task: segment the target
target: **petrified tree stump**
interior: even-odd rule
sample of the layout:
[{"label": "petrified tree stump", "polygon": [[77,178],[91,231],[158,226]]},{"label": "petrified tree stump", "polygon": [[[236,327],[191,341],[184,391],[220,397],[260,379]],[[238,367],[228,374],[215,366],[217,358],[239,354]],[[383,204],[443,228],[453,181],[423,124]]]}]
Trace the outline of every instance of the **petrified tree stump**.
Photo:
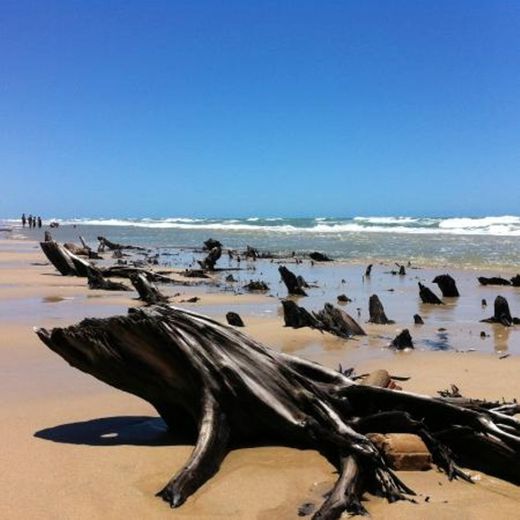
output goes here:
[{"label": "petrified tree stump", "polygon": [[222,252],[221,246],[214,246],[209,252],[205,259],[198,261],[199,264],[203,270],[207,270],[214,271],[216,262],[220,259]]},{"label": "petrified tree stump", "polygon": [[395,337],[392,342],[390,346],[398,350],[402,350],[408,348],[414,348],[413,342],[412,338],[408,329],[405,329]]},{"label": "petrified tree stump", "polygon": [[286,286],[289,294],[294,295],[307,296],[307,294],[303,288],[304,281],[302,277],[298,277],[292,272],[284,266],[280,266],[278,270],[281,276],[282,280]]},{"label": "petrified tree stump", "polygon": [[421,299],[423,303],[430,304],[443,304],[443,303],[430,289],[419,282],[418,284],[419,288],[419,294]]},{"label": "petrified tree stump", "polygon": [[319,262],[329,262],[333,261],[331,258],[324,254],[320,252],[313,252],[309,254],[309,257],[313,260]]},{"label": "petrified tree stump", "polygon": [[238,327],[245,327],[244,323],[242,319],[238,313],[232,312],[231,311],[226,314],[226,319],[229,325],[230,325]]},{"label": "petrified tree stump", "polygon": [[134,274],[129,277],[134,287],[138,293],[140,299],[144,301],[148,304],[152,304],[163,303],[168,301],[168,297],[161,293],[161,292],[154,283],[150,281],[146,278],[145,274],[140,273],[138,274]]},{"label": "petrified tree stump", "polygon": [[47,240],[40,243],[41,248],[47,258],[62,275],[67,276],[72,276],[87,277],[88,273],[88,269],[93,267],[90,263],[80,258],[72,253],[59,243],[52,240]]},{"label": "petrified tree stump", "polygon": [[104,319],[88,319],[76,326],[36,331],[41,340],[73,366],[115,387],[143,398],[154,406],[170,428],[198,432],[196,444],[191,457],[157,495],[174,507],[178,507],[218,470],[222,461],[235,443],[255,442],[314,448],[329,455],[338,467],[338,480],[313,519],[337,520],[344,510],[352,514],[367,513],[361,498],[367,489],[393,502],[414,494],[389,468],[380,451],[368,437],[368,433],[413,433],[419,435],[432,455],[433,462],[452,478],[470,479],[454,464],[453,455],[463,464],[515,482],[520,482],[520,422],[509,415],[512,409],[484,401],[426,396],[356,383],[344,375],[315,363],[272,350],[229,327],[197,314],[163,305],[131,309],[128,315]]},{"label": "petrified tree stump", "polygon": [[375,294],[369,298],[369,322],[377,324],[391,324],[395,322],[388,319],[385,313],[384,308],[378,296]]},{"label": "petrified tree stump", "polygon": [[520,319],[512,317],[507,299],[499,295],[496,298],[494,304],[494,315],[487,319],[480,321],[490,323],[500,323],[507,327],[511,326],[511,325],[520,323]]},{"label": "petrified tree stump", "polygon": [[445,297],[459,297],[460,295],[455,281],[453,277],[452,278],[449,274],[437,275],[433,280],[432,283],[436,283],[439,287],[444,298]]}]

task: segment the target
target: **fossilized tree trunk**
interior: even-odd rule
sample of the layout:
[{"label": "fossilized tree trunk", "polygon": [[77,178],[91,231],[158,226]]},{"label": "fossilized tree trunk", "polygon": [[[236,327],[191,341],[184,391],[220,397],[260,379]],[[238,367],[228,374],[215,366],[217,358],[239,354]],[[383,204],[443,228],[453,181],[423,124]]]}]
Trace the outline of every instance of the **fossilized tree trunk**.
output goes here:
[{"label": "fossilized tree trunk", "polygon": [[250,441],[312,447],[327,455],[337,466],[339,477],[330,494],[313,518],[335,520],[346,510],[352,513],[366,512],[360,498],[367,489],[392,501],[408,497],[414,493],[394,475],[366,433],[412,432],[420,435],[432,454],[434,462],[451,477],[467,477],[454,463],[451,452],[464,463],[516,482],[520,480],[520,422],[506,414],[515,412],[518,407],[457,398],[435,398],[357,384],[343,374],[308,361],[271,350],[232,328],[191,312],[161,305],[130,310],[128,315],[102,319],[89,319],[69,328],[38,329],[37,334],[46,345],[75,367],[115,387],[139,396],[152,404],[170,427],[188,429],[199,433],[195,447],[188,461],[158,494],[173,507],[179,506],[216,472],[233,444]]}]

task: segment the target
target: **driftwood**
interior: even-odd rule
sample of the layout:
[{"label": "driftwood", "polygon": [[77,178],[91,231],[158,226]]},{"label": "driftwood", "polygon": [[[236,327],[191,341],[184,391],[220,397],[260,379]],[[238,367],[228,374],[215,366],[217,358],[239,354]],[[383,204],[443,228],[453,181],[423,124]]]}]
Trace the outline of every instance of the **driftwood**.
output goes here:
[{"label": "driftwood", "polygon": [[217,240],[210,238],[204,242],[203,250],[210,251],[214,248],[216,247],[218,248],[222,248],[223,246],[221,242]]},{"label": "driftwood", "polygon": [[226,319],[229,325],[230,325],[238,327],[244,327],[245,325],[242,319],[238,313],[232,312],[228,312],[226,315]]},{"label": "driftwood", "polygon": [[326,303],[323,309],[314,314],[320,323],[320,329],[331,333],[340,337],[347,338],[347,339],[355,335],[366,335],[365,331],[362,328],[351,316],[341,309],[335,307],[329,303]]},{"label": "driftwood", "polygon": [[398,350],[402,350],[406,348],[414,348],[413,342],[412,338],[408,329],[405,329],[395,337],[391,343],[391,347]]},{"label": "driftwood", "polygon": [[129,287],[122,283],[118,282],[114,282],[110,280],[105,279],[99,270],[94,268],[89,268],[87,271],[88,282],[88,286],[90,289],[99,290],[124,291],[132,291]]},{"label": "driftwood", "polygon": [[205,259],[198,261],[200,266],[203,270],[207,270],[214,271],[216,262],[220,259],[222,252],[221,246],[214,246],[209,252]]},{"label": "driftwood", "polygon": [[331,258],[324,254],[319,252],[313,252],[309,254],[309,256],[312,260],[320,262],[328,262],[333,261]]},{"label": "driftwood", "polygon": [[414,319],[414,323],[419,325],[424,324],[424,322],[422,318],[419,314],[415,314],[413,317]]},{"label": "driftwood", "polygon": [[453,277],[452,278],[449,274],[437,275],[433,280],[432,283],[436,283],[440,289],[443,297],[459,297],[460,295],[455,281]]},{"label": "driftwood", "polygon": [[299,306],[292,300],[282,300],[282,304],[284,313],[284,322],[286,326],[298,329],[304,327],[319,328],[319,322],[314,316],[303,307]]},{"label": "driftwood", "polygon": [[41,248],[47,258],[60,273],[65,276],[69,276],[88,277],[88,270],[94,267],[88,262],[80,258],[72,253],[59,243],[53,240],[47,240],[40,243]]},{"label": "driftwood", "polygon": [[440,304],[442,305],[443,303],[430,289],[419,282],[418,284],[419,288],[419,294],[421,299],[423,303],[430,304]]},{"label": "driftwood", "polygon": [[269,286],[266,282],[259,280],[250,280],[243,288],[249,291],[267,291],[269,290]]},{"label": "driftwood", "polygon": [[371,276],[371,272],[373,267],[373,264],[369,264],[366,269],[365,272],[365,277],[369,277]]},{"label": "driftwood", "polygon": [[209,276],[201,269],[186,269],[184,272],[180,273],[183,277],[194,278],[209,278]]},{"label": "driftwood", "polygon": [[98,252],[103,252],[107,248],[110,250],[122,250],[126,249],[135,250],[140,250],[142,251],[147,249],[145,248],[131,245],[115,243],[102,236],[98,236],[97,238],[99,242]]},{"label": "driftwood", "polygon": [[140,273],[139,274],[135,274],[130,277],[131,282],[138,293],[140,299],[144,301],[148,304],[152,304],[163,303],[168,301],[168,297],[161,293],[154,283],[148,280],[144,274]]},{"label": "driftwood", "polygon": [[391,324],[396,323],[392,320],[389,320],[386,315],[382,304],[378,296],[374,294],[369,299],[369,322],[377,324]]},{"label": "driftwood", "polygon": [[324,520],[338,519],[344,511],[354,514],[367,513],[362,498],[367,489],[391,502],[412,497],[414,493],[392,471],[373,442],[367,437],[368,433],[416,433],[431,451],[433,462],[451,478],[470,479],[454,462],[516,483],[520,482],[520,421],[508,415],[512,410],[505,405],[495,407],[488,402],[461,398],[432,397],[356,383],[344,375],[315,363],[269,349],[234,329],[197,314],[166,306],[132,308],[127,316],[85,320],[78,325],[50,330],[39,328],[35,332],[46,345],[73,366],[123,391],[132,393],[151,403],[172,430],[190,432],[198,439],[189,459],[157,495],[173,507],[180,506],[217,472],[223,460],[234,445],[247,443],[272,444],[314,448],[327,455],[337,466],[338,480],[313,518]]},{"label": "driftwood", "polygon": [[494,315],[487,319],[481,320],[481,322],[492,323],[500,323],[505,326],[508,327],[514,324],[520,324],[520,318],[512,317],[507,299],[499,295],[496,298],[494,304]]},{"label": "driftwood", "polygon": [[103,276],[108,277],[126,278],[130,279],[133,275],[144,274],[148,280],[155,282],[170,283],[175,282],[171,278],[156,272],[146,269],[138,267],[123,265],[116,265],[101,270]]},{"label": "driftwood", "polygon": [[349,297],[344,294],[341,294],[337,296],[337,298],[338,302],[343,303],[348,303],[352,301]]},{"label": "driftwood", "polygon": [[355,335],[367,335],[362,328],[352,317],[342,310],[328,303],[326,303],[321,311],[310,313],[303,307],[299,306],[291,300],[283,300],[284,319],[285,325],[295,328],[308,327],[331,333],[342,338],[349,339]]},{"label": "driftwood", "polygon": [[102,259],[103,257],[101,256],[96,252],[90,248],[83,237],[80,234],[79,239],[84,249],[87,253],[88,258],[91,259]]},{"label": "driftwood", "polygon": [[511,281],[503,278],[501,277],[478,277],[478,280],[480,284],[485,286],[488,285],[492,285],[507,286],[511,285]]},{"label": "driftwood", "polygon": [[73,243],[68,242],[63,244],[64,247],[70,252],[76,255],[81,256],[89,256],[89,250],[83,247]]},{"label": "driftwood", "polygon": [[303,287],[305,282],[302,277],[297,277],[294,273],[284,266],[280,266],[278,270],[284,283],[285,284],[290,295],[308,296]]}]

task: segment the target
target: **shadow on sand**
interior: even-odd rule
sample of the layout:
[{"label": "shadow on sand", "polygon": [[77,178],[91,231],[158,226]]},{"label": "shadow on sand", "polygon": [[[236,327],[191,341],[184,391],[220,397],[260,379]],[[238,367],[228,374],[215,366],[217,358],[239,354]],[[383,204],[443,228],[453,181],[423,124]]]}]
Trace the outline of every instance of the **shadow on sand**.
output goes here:
[{"label": "shadow on sand", "polygon": [[55,442],[71,444],[80,444],[97,446],[134,445],[159,446],[190,443],[194,439],[185,434],[175,434],[167,429],[165,422],[161,418],[144,416],[120,416],[118,417],[108,417],[73,423],[59,425],[41,430],[35,433],[35,437]]}]

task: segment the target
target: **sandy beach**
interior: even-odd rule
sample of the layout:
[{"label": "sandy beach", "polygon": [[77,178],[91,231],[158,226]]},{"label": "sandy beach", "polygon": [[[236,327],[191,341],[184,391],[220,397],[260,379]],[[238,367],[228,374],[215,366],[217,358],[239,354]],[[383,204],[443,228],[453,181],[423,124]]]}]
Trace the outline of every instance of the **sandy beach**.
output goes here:
[{"label": "sandy beach", "polygon": [[[179,509],[173,511],[153,496],[184,463],[192,446],[174,444],[152,406],[134,396],[120,392],[72,368],[43,345],[33,332],[32,326],[54,327],[72,324],[88,316],[102,317],[125,312],[129,306],[140,305],[134,294],[87,290],[84,279],[60,276],[46,261],[36,242],[25,240],[0,240],[1,415],[2,463],[4,471],[0,477],[0,519],[174,518],[191,519],[233,518],[240,519],[295,519],[303,502],[319,503],[335,479],[335,469],[315,451],[266,446],[234,450],[225,460],[219,472]],[[367,338],[347,341],[308,328],[295,330],[283,327],[283,320],[278,309],[282,288],[277,286],[269,295],[238,295],[233,292],[206,291],[204,287],[167,288],[167,294],[182,293],[172,299],[175,304],[195,294],[202,298],[195,304],[180,304],[222,320],[227,309],[239,311],[247,325],[243,331],[275,349],[314,360],[332,368],[354,366],[358,374],[385,367],[390,373],[411,377],[402,385],[404,389],[434,395],[454,382],[466,396],[495,399],[520,397],[520,340],[517,330],[477,322],[492,313],[492,302],[498,288],[478,288],[474,271],[452,270],[462,293],[461,301],[430,312],[425,307],[421,315],[436,314],[420,330],[409,325],[416,306],[416,277],[430,278],[433,271],[409,271],[408,282],[400,281],[380,269],[372,281],[395,325],[367,326],[365,292],[352,284],[344,292],[333,267],[317,267],[307,279],[333,280],[308,305],[318,307],[334,293],[348,292],[354,301],[347,310],[354,315],[359,306]],[[520,488],[475,471],[475,485],[448,481],[445,475],[433,469],[426,472],[401,472],[400,477],[418,493],[417,504],[403,503],[390,504],[370,496],[366,506],[374,519],[422,518],[437,519],[516,518],[520,504]],[[403,326],[410,327],[419,348],[410,352],[394,352],[385,347]],[[520,292],[509,288],[502,292],[509,300],[514,315],[520,308]],[[347,283],[362,272],[363,266],[354,264],[341,269]],[[484,296],[490,301],[484,310],[479,303]],[[479,335],[483,329],[488,335],[483,341]],[[380,292],[385,285],[393,291]]]}]

